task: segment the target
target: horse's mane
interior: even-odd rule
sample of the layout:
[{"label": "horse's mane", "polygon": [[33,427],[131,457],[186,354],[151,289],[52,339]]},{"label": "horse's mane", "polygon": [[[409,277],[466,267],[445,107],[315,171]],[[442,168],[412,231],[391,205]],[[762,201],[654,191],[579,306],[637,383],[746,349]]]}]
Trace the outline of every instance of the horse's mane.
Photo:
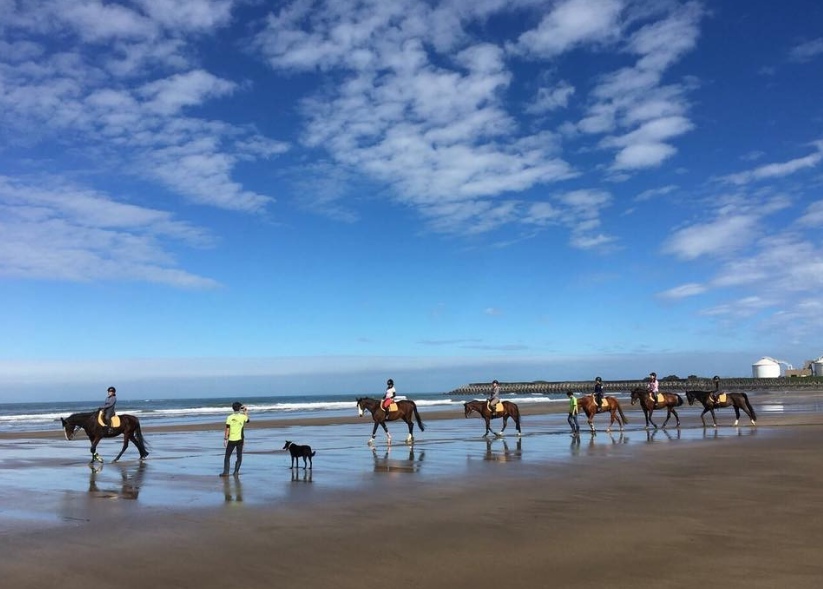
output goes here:
[{"label": "horse's mane", "polygon": [[66,422],[71,424],[76,423],[81,424],[87,420],[97,412],[95,411],[91,412],[87,412],[75,413],[70,415],[66,418]]}]

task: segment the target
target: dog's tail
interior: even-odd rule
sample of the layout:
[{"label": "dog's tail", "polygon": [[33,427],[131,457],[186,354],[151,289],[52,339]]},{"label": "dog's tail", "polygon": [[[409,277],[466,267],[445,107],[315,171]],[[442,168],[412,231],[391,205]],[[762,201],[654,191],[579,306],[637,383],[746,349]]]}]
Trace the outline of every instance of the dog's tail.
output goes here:
[{"label": "dog's tail", "polygon": [[316,451],[314,451],[311,453],[311,457],[314,457],[316,455]]}]

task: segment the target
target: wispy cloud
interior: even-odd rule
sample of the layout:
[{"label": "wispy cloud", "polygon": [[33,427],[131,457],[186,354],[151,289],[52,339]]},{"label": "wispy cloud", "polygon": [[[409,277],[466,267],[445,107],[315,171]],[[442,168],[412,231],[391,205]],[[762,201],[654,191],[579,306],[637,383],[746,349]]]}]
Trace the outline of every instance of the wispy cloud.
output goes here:
[{"label": "wispy cloud", "polygon": [[757,181],[778,178],[790,175],[805,169],[816,167],[823,159],[823,140],[812,143],[816,149],[813,153],[797,158],[783,162],[772,163],[759,166],[753,169],[724,176],[719,179],[722,181],[737,185],[742,185]]},{"label": "wispy cloud", "polygon": [[64,179],[55,179],[50,183],[35,182],[0,176],[0,251],[0,275],[20,277],[82,281],[99,279],[143,281],[198,288],[218,286],[215,280],[190,273],[177,267],[175,257],[164,244],[170,240],[197,247],[209,246],[214,240],[205,230],[178,220],[169,212],[116,201],[108,195],[72,185]]},{"label": "wispy cloud", "polygon": [[803,62],[812,60],[823,53],[823,38],[818,38],[796,45],[790,50],[789,54],[791,61]]},{"label": "wispy cloud", "polygon": [[686,283],[675,287],[674,287],[659,293],[660,297],[668,299],[679,299],[698,295],[706,292],[707,288],[705,285],[698,283]]}]

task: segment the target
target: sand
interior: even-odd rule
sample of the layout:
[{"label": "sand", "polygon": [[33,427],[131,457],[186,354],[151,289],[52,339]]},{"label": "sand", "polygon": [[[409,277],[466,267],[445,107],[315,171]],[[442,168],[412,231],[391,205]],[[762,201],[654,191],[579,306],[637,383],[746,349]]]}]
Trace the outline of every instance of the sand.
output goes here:
[{"label": "sand", "polygon": [[[134,460],[121,467],[107,464],[97,475],[85,467],[83,445],[59,446],[47,439],[2,447],[17,458],[4,460],[0,475],[2,507],[43,503],[41,512],[31,506],[23,518],[0,513],[0,576],[7,587],[82,587],[99,582],[124,587],[472,587],[531,586],[620,587],[819,587],[823,573],[820,557],[823,529],[818,523],[823,504],[823,420],[820,413],[769,410],[763,403],[758,427],[728,428],[731,412],[725,412],[719,430],[698,428],[695,408],[683,414],[684,428],[651,434],[638,429],[638,412],[630,412],[631,429],[623,434],[584,434],[578,442],[565,433],[562,415],[534,416],[524,423],[524,439],[479,440],[480,422],[449,418],[430,426],[413,447],[377,445],[373,452],[363,443],[370,429],[364,423],[249,430],[251,451],[238,480],[219,480],[220,449],[211,447],[213,432],[157,433],[152,458],[142,469]],[[300,434],[319,441],[314,473],[289,471],[287,457],[273,448],[284,435]]]}]

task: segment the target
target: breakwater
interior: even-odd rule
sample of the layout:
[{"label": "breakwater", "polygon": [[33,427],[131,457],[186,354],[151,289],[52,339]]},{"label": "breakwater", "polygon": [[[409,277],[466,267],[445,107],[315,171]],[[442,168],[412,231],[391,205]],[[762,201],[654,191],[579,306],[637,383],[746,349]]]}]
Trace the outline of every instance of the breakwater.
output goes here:
[{"label": "breakwater", "polygon": [[[722,378],[719,387],[723,390],[742,391],[765,390],[790,390],[819,389],[823,388],[823,378],[810,377],[804,378],[783,377],[770,379],[756,378]],[[532,382],[500,382],[501,393],[532,394],[562,393],[570,390],[574,392],[591,392],[594,388],[594,381],[536,381]],[[660,380],[660,391],[715,390],[711,378],[700,377],[696,378]],[[603,389],[608,392],[626,392],[638,387],[645,388],[648,380],[614,380],[603,382]],[[449,395],[487,395],[491,389],[491,383],[469,383],[456,388],[448,392]]]}]

